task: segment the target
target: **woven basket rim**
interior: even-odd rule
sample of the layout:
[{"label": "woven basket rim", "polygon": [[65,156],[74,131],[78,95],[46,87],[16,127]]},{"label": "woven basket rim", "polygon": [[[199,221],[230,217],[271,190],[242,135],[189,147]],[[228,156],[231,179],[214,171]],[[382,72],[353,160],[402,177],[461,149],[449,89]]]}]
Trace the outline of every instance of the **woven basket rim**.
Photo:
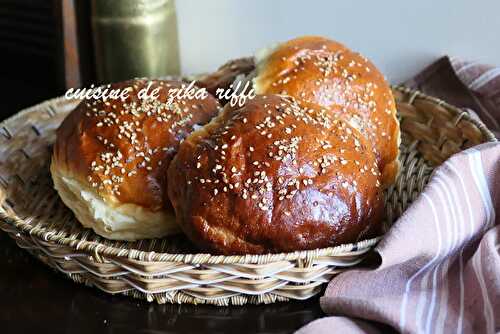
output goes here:
[{"label": "woven basket rim", "polygon": [[[132,260],[151,262],[165,261],[181,263],[202,264],[217,264],[221,263],[230,264],[264,264],[278,261],[311,260],[319,257],[344,254],[347,256],[365,253],[380,240],[382,236],[353,243],[332,247],[309,250],[279,253],[236,255],[225,256],[205,253],[196,253],[184,254],[148,252],[130,248],[124,249],[113,246],[108,246],[98,242],[82,240],[56,236],[54,232],[36,229],[31,225],[16,216],[10,216],[6,210],[0,207],[0,219],[25,233],[42,239],[48,242],[52,242],[92,254],[98,260],[104,255],[125,258]],[[491,131],[481,122],[471,117],[467,112],[440,99],[424,94],[417,90],[402,86],[392,86],[392,90],[397,90],[410,95],[410,101],[419,98],[438,104],[457,115],[457,122],[464,118],[478,127],[488,142],[496,142],[497,140]],[[25,109],[6,119],[0,123],[0,128],[7,126],[11,122],[29,113],[48,105],[59,103],[64,100],[68,103],[75,100],[69,100],[62,96],[45,101]]]},{"label": "woven basket rim", "polygon": [[391,88],[407,94],[411,94],[409,101],[412,102],[416,98],[423,99],[432,102],[449,110],[453,112],[459,116],[456,121],[457,124],[462,118],[472,123],[479,128],[487,140],[487,142],[496,142],[498,141],[495,136],[487,127],[484,123],[477,119],[471,117],[469,113],[463,109],[453,105],[443,100],[436,97],[425,94],[418,90],[407,87],[403,85],[392,85]]}]

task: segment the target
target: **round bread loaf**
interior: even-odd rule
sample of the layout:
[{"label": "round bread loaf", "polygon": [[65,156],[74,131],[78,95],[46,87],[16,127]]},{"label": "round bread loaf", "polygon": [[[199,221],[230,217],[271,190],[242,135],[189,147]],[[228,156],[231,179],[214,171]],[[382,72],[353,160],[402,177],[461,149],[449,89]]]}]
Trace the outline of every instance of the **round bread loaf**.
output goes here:
[{"label": "round bread loaf", "polygon": [[354,126],[358,128],[373,144],[377,158],[379,168],[382,173],[382,181],[385,186],[394,182],[399,170],[399,163],[398,159],[400,139],[399,124],[396,115],[395,102],[390,88],[383,76],[370,61],[358,53],[354,52],[337,42],[321,37],[307,36],[288,41],[271,50],[266,50],[256,55],[256,75],[253,81],[256,94],[284,94],[293,96],[300,100],[317,104],[343,116]]},{"label": "round bread loaf", "polygon": [[299,104],[289,97],[270,95],[249,100],[242,108],[226,105],[221,114],[186,138],[181,145],[168,170],[168,179],[177,181],[168,183],[168,194],[176,214],[178,224],[192,241],[203,250],[224,254],[254,254],[311,249],[339,245],[374,236],[380,232],[383,203],[379,181],[380,174],[370,144],[359,132],[340,117],[314,105]]},{"label": "round bread loaf", "polygon": [[[350,50],[343,45],[330,39],[314,36],[305,36],[280,44],[275,47],[262,50],[255,55],[253,71],[251,70],[247,59],[234,60],[223,66],[213,74],[203,77],[199,82],[215,91],[215,86],[226,87],[237,86],[234,80],[244,82],[252,80],[254,89],[257,94],[277,94],[293,96],[300,102],[314,103],[331,111],[342,115],[372,143],[377,159],[378,166],[382,174],[381,180],[385,188],[394,183],[399,170],[399,163],[398,159],[400,139],[399,123],[396,116],[395,102],[390,88],[383,76],[371,62],[361,55]],[[243,63],[247,66],[236,66]]]},{"label": "round bread loaf", "polygon": [[[205,99],[191,99],[174,97],[169,102],[172,90],[181,88],[184,84],[177,81],[152,81],[137,79],[111,85],[110,89],[128,90],[129,96],[126,100],[116,99],[95,99],[83,100],[66,118],[57,131],[57,139],[54,147],[51,168],[54,185],[63,201],[74,213],[83,226],[93,229],[96,233],[109,239],[130,240],[161,237],[178,231],[170,204],[164,191],[167,185],[166,171],[182,140],[192,131],[195,124],[203,125],[216,115],[220,107],[216,99],[211,96]],[[138,93],[150,84],[149,94],[159,87],[159,98],[139,98]]]}]

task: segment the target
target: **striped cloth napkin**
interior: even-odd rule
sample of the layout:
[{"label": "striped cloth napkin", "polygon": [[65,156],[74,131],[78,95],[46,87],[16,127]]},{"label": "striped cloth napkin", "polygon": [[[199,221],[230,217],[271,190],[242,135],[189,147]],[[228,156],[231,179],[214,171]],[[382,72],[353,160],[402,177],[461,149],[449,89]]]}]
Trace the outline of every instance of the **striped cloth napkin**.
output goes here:
[{"label": "striped cloth napkin", "polygon": [[[500,219],[496,220],[496,213],[500,206],[500,143],[486,143],[456,154],[436,170],[425,190],[393,226],[376,248],[381,260],[377,268],[361,268],[340,274],[330,282],[324,295],[320,300],[323,311],[330,316],[312,322],[299,330],[299,334],[344,333],[384,333],[397,331],[407,333],[494,333],[500,331]],[[427,94],[439,97],[455,105],[472,110],[494,131],[499,132],[500,114],[500,69],[479,64],[446,58],[442,58],[405,84],[417,88]]]}]

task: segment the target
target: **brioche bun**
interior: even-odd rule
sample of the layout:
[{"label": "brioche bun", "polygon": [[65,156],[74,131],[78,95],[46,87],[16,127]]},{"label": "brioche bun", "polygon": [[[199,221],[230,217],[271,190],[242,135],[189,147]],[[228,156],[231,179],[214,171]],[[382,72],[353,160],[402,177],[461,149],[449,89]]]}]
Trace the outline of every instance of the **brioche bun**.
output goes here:
[{"label": "brioche bun", "polygon": [[[55,187],[64,203],[71,209],[82,225],[109,239],[124,240],[134,240],[148,238],[155,238],[178,232],[171,206],[164,191],[168,183],[166,171],[181,141],[193,130],[193,126],[205,124],[218,113],[219,103],[211,96],[205,99],[183,99],[175,98],[171,102],[167,101],[171,89],[180,89],[184,83],[176,81],[152,81],[137,79],[111,85],[111,89],[128,89],[130,95],[126,100],[116,99],[83,100],[66,118],[57,131],[57,138],[54,147],[51,165],[51,171]],[[159,98],[140,99],[137,94],[151,82],[150,92],[159,87]]]},{"label": "brioche bun", "polygon": [[[215,91],[217,85],[221,87],[233,87],[240,81],[240,87],[244,87],[246,82],[253,82],[252,86],[257,94],[277,94],[295,97],[300,102],[313,103],[334,113],[342,115],[372,143],[378,166],[382,174],[381,181],[385,188],[394,183],[400,168],[398,159],[400,139],[399,123],[397,119],[395,102],[390,87],[383,76],[369,60],[339,43],[323,37],[313,36],[306,36],[297,38],[275,46],[258,51],[253,59],[252,69],[247,58],[233,60],[212,74],[202,78],[200,82]],[[224,104],[228,101],[220,101]]]},{"label": "brioche bun", "polygon": [[340,117],[314,105],[299,105],[293,98],[275,95],[267,95],[248,100],[243,107],[232,107],[227,103],[221,114],[186,138],[181,145],[168,170],[168,178],[177,181],[168,183],[168,195],[176,213],[178,225],[200,249],[222,254],[256,254],[321,248],[352,242],[379,234],[383,204],[379,179],[380,175],[370,143],[359,132]]}]

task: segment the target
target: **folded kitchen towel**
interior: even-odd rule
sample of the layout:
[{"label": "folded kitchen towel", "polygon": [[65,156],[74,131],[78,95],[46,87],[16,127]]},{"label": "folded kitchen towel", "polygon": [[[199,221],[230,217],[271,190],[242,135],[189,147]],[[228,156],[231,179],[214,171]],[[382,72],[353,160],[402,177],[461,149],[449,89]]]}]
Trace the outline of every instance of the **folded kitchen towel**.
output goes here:
[{"label": "folded kitchen towel", "polygon": [[[436,169],[424,191],[390,229],[375,249],[381,263],[375,268],[360,268],[340,274],[329,283],[324,296],[320,299],[321,307],[328,316],[312,322],[299,330],[299,334],[314,333],[383,333],[394,331],[409,333],[494,333],[500,331],[500,211],[500,143],[486,143],[456,154]],[[442,58],[405,84],[475,113],[492,130],[498,132],[500,120],[500,69],[454,59]]]}]

